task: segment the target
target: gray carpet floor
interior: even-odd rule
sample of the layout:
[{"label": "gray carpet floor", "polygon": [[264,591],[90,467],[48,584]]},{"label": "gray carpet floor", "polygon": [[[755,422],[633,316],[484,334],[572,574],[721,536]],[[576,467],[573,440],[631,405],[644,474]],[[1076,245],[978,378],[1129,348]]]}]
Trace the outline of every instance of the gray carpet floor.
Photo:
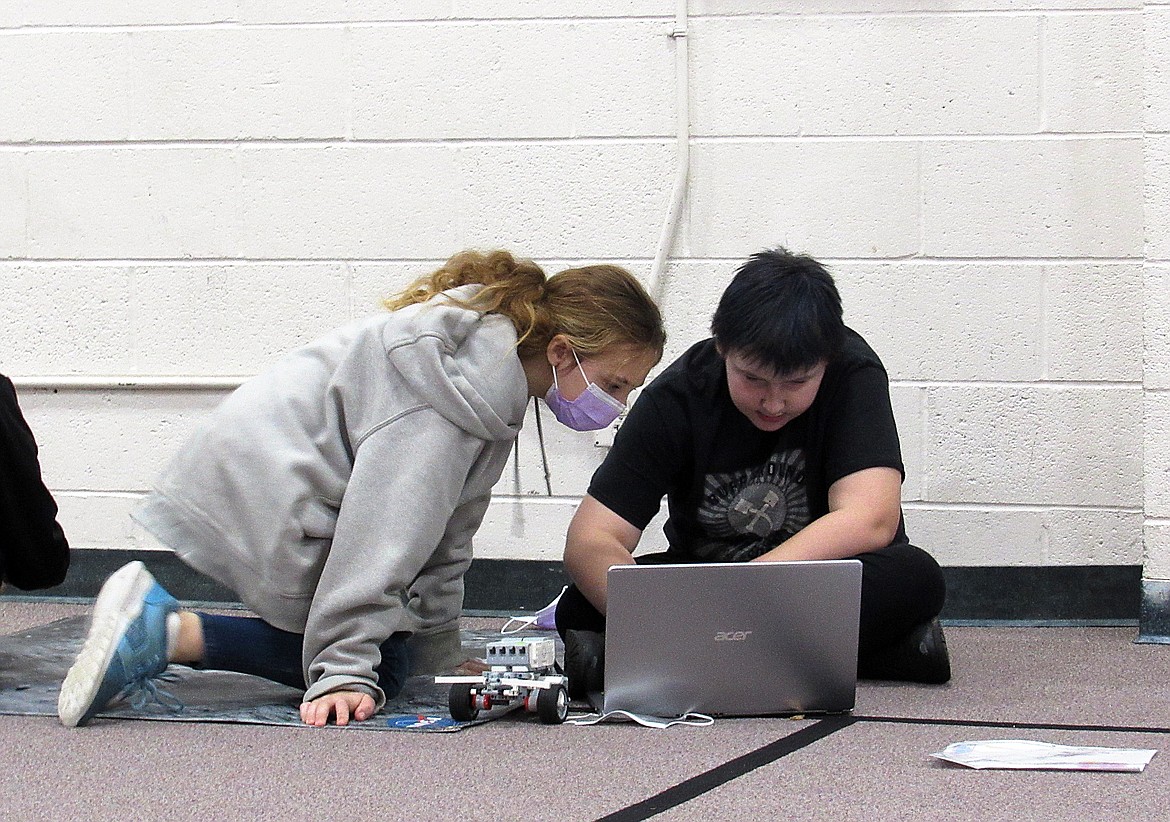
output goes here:
[{"label": "gray carpet floor", "polygon": [[[102,721],[81,729],[64,729],[50,716],[0,716],[0,818],[16,820],[322,820],[364,818],[435,820],[661,819],[666,820],[1161,820],[1170,806],[1170,703],[1163,694],[1170,677],[1170,646],[1135,645],[1133,628],[950,628],[948,634],[956,677],[946,687],[861,682],[853,716],[834,720],[741,719],[656,731],[625,724],[586,727],[541,725],[532,714],[515,714],[453,734],[364,733],[351,729],[246,724]],[[968,770],[934,760],[929,754],[961,740],[1008,738],[1160,750],[1143,774]],[[0,634],[9,634],[88,612],[84,606],[0,601]],[[468,620],[468,628],[491,629],[492,621]]]}]

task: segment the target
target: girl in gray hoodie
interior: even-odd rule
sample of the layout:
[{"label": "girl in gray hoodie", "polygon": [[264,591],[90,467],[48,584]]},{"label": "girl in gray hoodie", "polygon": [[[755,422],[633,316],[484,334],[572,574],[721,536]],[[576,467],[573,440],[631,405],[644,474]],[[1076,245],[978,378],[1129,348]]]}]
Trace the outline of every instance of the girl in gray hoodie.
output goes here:
[{"label": "girl in gray hoodie", "polygon": [[500,252],[463,252],[386,303],[390,311],[346,326],[287,355],[230,395],[175,457],[134,517],[188,565],[230,587],[258,617],[220,616],[183,610],[138,561],[112,574],[97,597],[89,636],[62,686],[58,712],[63,725],[80,726],[116,698],[158,692],[153,682],[170,664],[245,672],[306,689],[300,715],[310,725],[367,719],[401,689],[412,659],[445,668],[461,660],[458,625],[472,541],[523,420],[529,397],[544,397],[557,419],[581,431],[608,426],[662,355],[664,336],[659,310],[631,274],[616,266],[586,266],[547,277],[536,264]]}]

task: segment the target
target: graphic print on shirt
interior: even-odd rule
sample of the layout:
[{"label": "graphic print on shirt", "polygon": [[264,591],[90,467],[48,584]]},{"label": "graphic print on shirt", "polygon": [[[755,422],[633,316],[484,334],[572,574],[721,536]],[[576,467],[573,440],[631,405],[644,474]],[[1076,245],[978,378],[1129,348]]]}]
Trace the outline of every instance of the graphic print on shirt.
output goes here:
[{"label": "graphic print on shirt", "polygon": [[696,514],[701,531],[693,551],[698,557],[713,561],[746,561],[759,556],[792,536],[808,524],[810,519],[807,489],[805,483],[805,455],[802,449],[778,450],[763,464],[732,473],[710,474],[705,477],[704,494]]}]

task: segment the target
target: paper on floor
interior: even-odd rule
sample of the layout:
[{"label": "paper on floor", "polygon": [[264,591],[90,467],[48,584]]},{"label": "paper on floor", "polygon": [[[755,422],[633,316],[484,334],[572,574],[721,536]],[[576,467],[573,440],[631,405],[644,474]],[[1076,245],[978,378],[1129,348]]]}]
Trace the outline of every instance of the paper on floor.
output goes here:
[{"label": "paper on floor", "polygon": [[1157,751],[1153,750],[1061,745],[1027,740],[983,740],[954,743],[930,756],[976,769],[1036,769],[1112,771],[1117,772],[1142,772]]}]

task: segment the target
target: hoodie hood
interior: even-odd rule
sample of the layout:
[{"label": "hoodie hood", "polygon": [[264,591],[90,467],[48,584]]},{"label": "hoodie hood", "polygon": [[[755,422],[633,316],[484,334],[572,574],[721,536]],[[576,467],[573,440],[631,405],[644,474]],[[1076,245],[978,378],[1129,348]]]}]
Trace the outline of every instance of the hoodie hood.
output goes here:
[{"label": "hoodie hood", "polygon": [[[396,322],[388,322],[383,329],[383,341],[389,363],[409,385],[416,396],[452,423],[474,437],[487,440],[507,440],[516,438],[522,423],[528,399],[526,378],[516,350],[517,336],[512,322],[505,316],[478,312],[461,307],[441,295],[427,302],[406,307],[394,312]],[[469,300],[481,289],[482,285],[466,285],[445,293],[456,299]]]}]

